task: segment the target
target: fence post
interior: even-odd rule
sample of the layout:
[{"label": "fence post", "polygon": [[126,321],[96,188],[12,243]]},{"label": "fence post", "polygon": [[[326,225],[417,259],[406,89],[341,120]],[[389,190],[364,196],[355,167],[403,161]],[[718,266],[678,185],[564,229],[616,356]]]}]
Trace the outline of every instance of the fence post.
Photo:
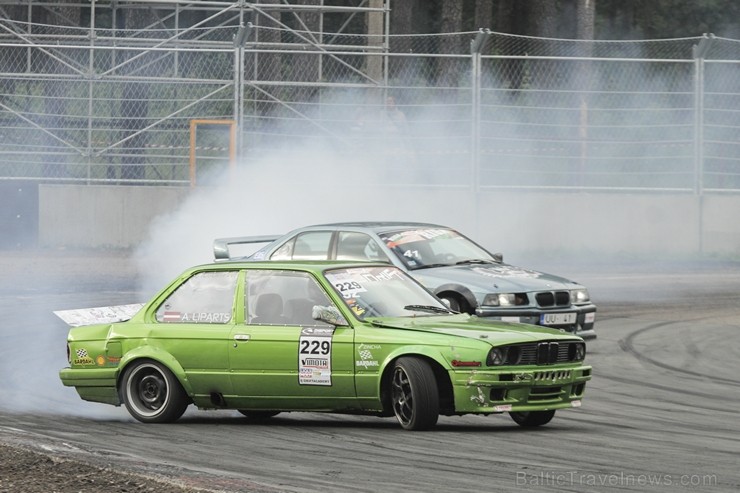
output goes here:
[{"label": "fence post", "polygon": [[253,26],[251,22],[245,27],[242,23],[239,27],[234,39],[235,58],[234,79],[234,103],[233,118],[236,123],[236,143],[235,141],[236,153],[235,159],[237,162],[241,159],[243,151],[242,147],[243,133],[243,114],[244,110],[243,105],[244,67],[244,53],[245,45],[249,36]]},{"label": "fence post", "polygon": [[471,42],[470,50],[471,52],[471,159],[471,188],[474,193],[479,192],[480,182],[480,123],[481,89],[481,53],[490,33],[490,29],[480,29],[476,36]]},{"label": "fence post", "polygon": [[694,141],[695,179],[695,194],[698,199],[698,222],[697,226],[698,240],[698,248],[700,255],[704,253],[703,231],[704,179],[704,155],[703,151],[704,141],[704,123],[703,119],[704,105],[704,60],[712,42],[714,35],[710,34],[704,34],[698,45],[694,45],[692,50],[694,59],[694,90],[695,130]]},{"label": "fence post", "polygon": [[91,2],[90,13],[89,44],[88,61],[87,87],[88,91],[87,112],[87,147],[86,154],[87,162],[86,173],[87,183],[89,186],[92,176],[93,135],[94,93],[95,67],[94,61],[95,53],[95,27],[96,7],[95,2]]},{"label": "fence post", "polygon": [[704,104],[704,59],[715,36],[704,34],[698,45],[693,45],[694,71],[694,124],[695,128],[694,139],[694,156],[695,178],[694,188],[697,195],[703,195],[704,159],[703,153],[704,137],[704,124],[703,120]]}]

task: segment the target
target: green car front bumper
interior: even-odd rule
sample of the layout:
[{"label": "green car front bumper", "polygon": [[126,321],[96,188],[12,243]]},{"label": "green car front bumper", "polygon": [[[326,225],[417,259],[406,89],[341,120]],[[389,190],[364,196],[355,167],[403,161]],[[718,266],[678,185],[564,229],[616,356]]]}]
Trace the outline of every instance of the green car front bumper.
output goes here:
[{"label": "green car front bumper", "polygon": [[546,369],[538,368],[496,370],[450,371],[453,385],[456,413],[492,413],[512,411],[539,411],[575,407],[579,407],[585,390],[585,383],[591,379],[591,366],[581,366],[576,368],[562,368],[554,367]]}]

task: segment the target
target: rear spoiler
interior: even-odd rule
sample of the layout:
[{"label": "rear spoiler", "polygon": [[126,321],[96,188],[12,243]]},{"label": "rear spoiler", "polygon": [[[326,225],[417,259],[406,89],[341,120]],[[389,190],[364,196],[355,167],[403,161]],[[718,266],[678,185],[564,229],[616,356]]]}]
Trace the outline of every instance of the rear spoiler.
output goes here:
[{"label": "rear spoiler", "polygon": [[239,245],[259,243],[270,243],[281,237],[277,235],[266,235],[264,236],[249,236],[241,237],[219,238],[214,240],[214,256],[215,260],[226,260],[231,258],[229,248],[232,245]]},{"label": "rear spoiler", "polygon": [[97,324],[106,324],[126,321],[133,317],[144,305],[143,303],[137,303],[133,304],[90,308],[54,311],[55,314],[70,326],[74,327]]}]

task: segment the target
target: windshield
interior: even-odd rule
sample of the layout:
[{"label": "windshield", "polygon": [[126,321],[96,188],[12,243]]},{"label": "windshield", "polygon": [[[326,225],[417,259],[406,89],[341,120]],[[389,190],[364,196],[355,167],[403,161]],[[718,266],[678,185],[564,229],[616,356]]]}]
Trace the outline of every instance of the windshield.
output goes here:
[{"label": "windshield", "polygon": [[485,263],[492,263],[496,262],[492,255],[456,231],[442,228],[419,229],[406,230],[384,233],[379,235],[388,247],[404,264],[410,270],[472,262]]},{"label": "windshield", "polygon": [[342,297],[345,304],[358,319],[363,320],[367,317],[386,317],[427,316],[442,313],[449,313],[448,309],[435,297],[397,268],[381,266],[377,267],[357,267],[327,271],[324,275]]}]

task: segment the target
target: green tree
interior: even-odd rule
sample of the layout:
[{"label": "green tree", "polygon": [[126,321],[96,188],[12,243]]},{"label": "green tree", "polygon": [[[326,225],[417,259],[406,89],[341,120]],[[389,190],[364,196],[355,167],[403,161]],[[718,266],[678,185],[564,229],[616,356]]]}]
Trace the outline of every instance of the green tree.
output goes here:
[{"label": "green tree", "polygon": [[596,37],[602,39],[661,39],[699,36],[704,33],[713,33],[720,36],[737,38],[740,33],[740,25],[737,20],[740,16],[740,3],[735,0],[703,0],[699,2],[692,0],[598,0],[596,11]]}]

